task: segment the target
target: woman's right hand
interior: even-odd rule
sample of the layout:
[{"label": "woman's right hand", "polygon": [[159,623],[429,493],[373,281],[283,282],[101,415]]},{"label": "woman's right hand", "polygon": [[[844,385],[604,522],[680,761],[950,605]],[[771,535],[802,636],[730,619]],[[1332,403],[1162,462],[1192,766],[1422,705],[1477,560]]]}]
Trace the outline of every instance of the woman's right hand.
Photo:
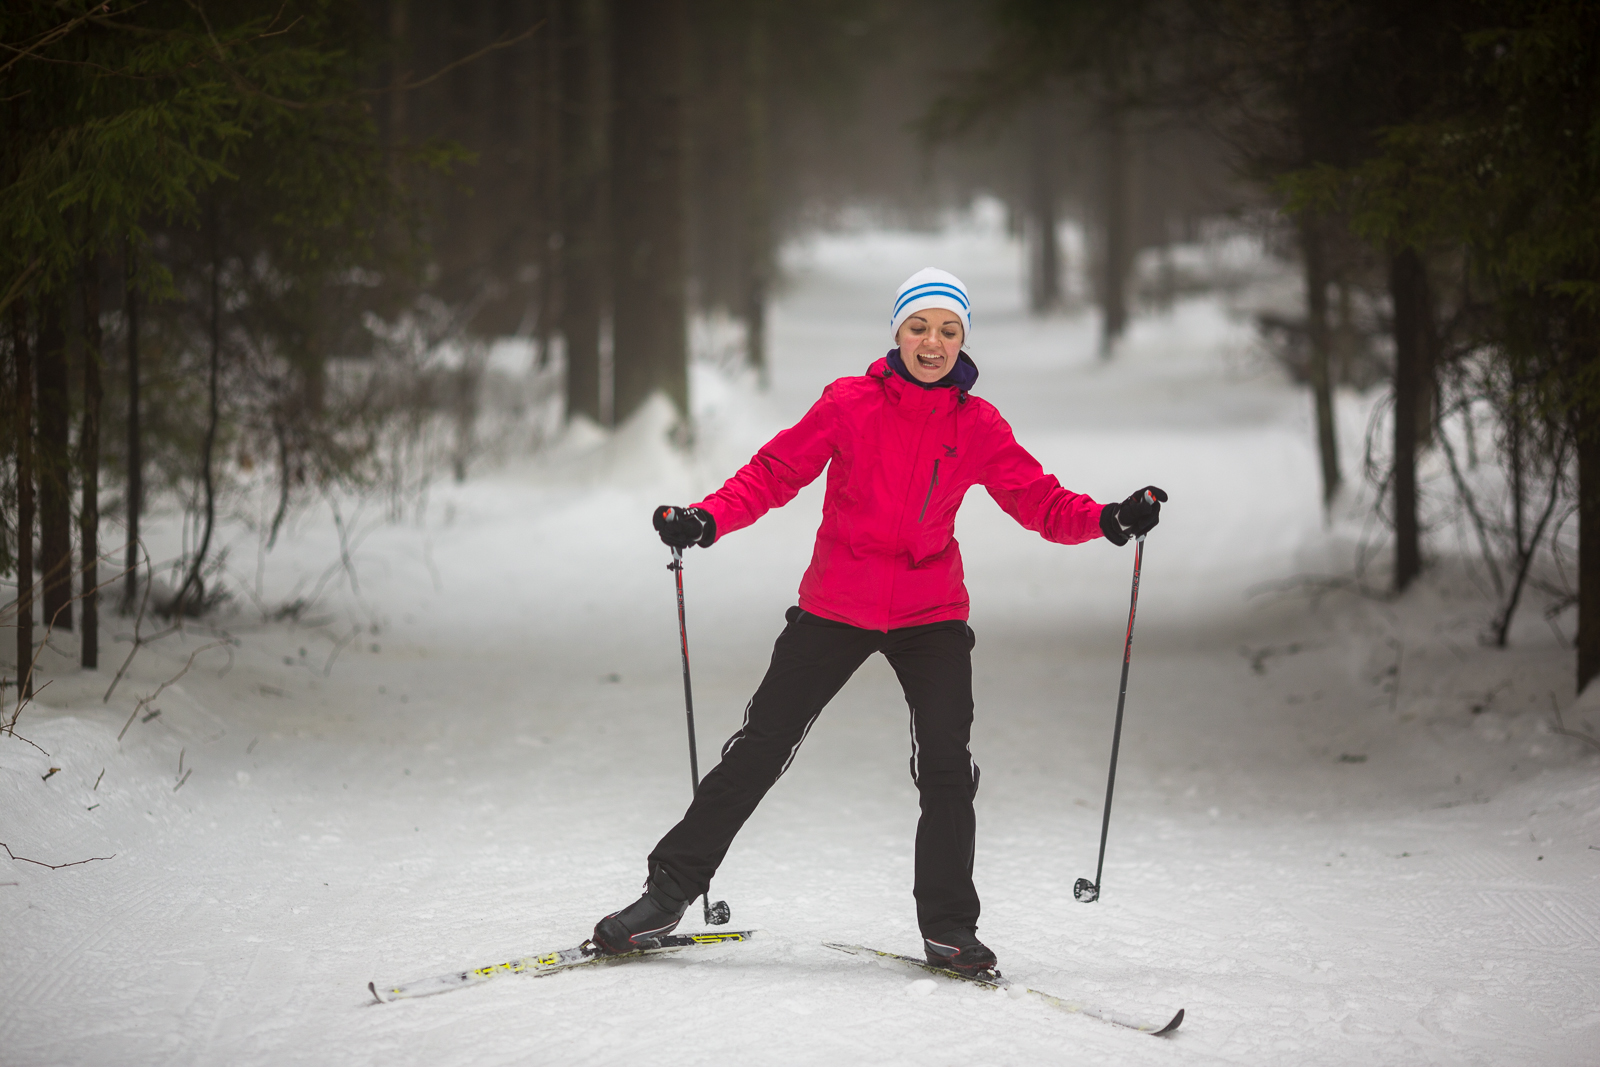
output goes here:
[{"label": "woman's right hand", "polygon": [[653,514],[653,524],[663,543],[680,549],[692,546],[709,547],[717,539],[715,519],[704,510],[696,507],[678,507],[663,505],[655,508]]}]

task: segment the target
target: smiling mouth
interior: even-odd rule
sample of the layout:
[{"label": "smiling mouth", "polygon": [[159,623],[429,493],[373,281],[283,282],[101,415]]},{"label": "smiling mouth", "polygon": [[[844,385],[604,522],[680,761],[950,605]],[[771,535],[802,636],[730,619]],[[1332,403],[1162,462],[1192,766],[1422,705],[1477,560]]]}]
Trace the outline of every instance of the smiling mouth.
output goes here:
[{"label": "smiling mouth", "polygon": [[941,367],[946,358],[941,354],[934,354],[916,353],[917,362],[926,369],[933,369]]}]

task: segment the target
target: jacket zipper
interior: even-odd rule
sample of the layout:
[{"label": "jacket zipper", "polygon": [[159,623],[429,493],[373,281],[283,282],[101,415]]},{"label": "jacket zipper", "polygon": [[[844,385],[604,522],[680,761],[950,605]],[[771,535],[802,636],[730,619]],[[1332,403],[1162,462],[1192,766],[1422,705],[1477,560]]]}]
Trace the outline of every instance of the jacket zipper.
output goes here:
[{"label": "jacket zipper", "polygon": [[940,461],[936,457],[933,468],[933,474],[921,512],[919,515],[918,524],[922,523],[927,511],[933,490],[938,484],[938,473]]}]

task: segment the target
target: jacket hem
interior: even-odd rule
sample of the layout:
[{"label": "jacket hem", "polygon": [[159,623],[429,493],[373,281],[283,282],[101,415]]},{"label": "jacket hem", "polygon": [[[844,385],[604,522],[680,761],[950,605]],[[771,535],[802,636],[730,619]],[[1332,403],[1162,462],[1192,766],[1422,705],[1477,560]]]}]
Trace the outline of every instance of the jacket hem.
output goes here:
[{"label": "jacket hem", "polygon": [[953,605],[943,609],[917,613],[915,617],[892,617],[883,625],[878,625],[875,621],[858,619],[806,596],[800,596],[799,607],[809,614],[862,629],[885,633],[893,630],[948,621],[968,621],[970,613],[969,607]]}]

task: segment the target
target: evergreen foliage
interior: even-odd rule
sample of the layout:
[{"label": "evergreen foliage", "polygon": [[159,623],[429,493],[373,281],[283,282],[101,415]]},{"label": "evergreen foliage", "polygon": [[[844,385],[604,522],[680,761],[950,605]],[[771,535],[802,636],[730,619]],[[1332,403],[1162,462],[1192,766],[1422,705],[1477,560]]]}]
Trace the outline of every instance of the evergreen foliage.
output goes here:
[{"label": "evergreen foliage", "polygon": [[[37,527],[46,614],[70,620],[73,484],[83,487],[78,544],[103,544],[91,491],[104,485],[108,516],[137,521],[141,480],[190,515],[169,610],[200,611],[217,597],[211,530],[234,489],[268,490],[274,504],[257,521],[269,546],[296,501],[347,488],[403,493],[405,459],[434,419],[454,426],[449,460],[466,477],[489,343],[512,336],[530,342],[541,382],[564,382],[565,413],[615,425],[658,389],[686,408],[689,318],[735,326],[734,357],[765,375],[766,302],[779,284],[776,250],[785,238],[847,214],[919,224],[980,191],[1001,197],[1029,246],[1033,311],[1061,308],[1068,273],[1088,278],[1108,357],[1139,302],[1137,260],[1223,218],[1264,229],[1304,266],[1305,318],[1280,325],[1304,338],[1327,507],[1341,499],[1334,390],[1391,379],[1390,440],[1368,442],[1380,512],[1396,532],[1395,594],[1420,572],[1439,494],[1419,476],[1419,457],[1447,461],[1452,507],[1468,517],[1500,605],[1488,636],[1502,644],[1529,585],[1578,610],[1579,683],[1600,671],[1600,9],[1582,0],[1223,0],[794,1],[467,0],[443,6],[408,0],[16,0],[0,10],[0,352],[0,435],[5,452],[0,573],[28,555],[17,526]],[[1056,237],[1062,216],[1085,223],[1088,269],[1068,272]],[[1474,465],[1485,434],[1508,481],[1490,493]],[[1533,562],[1557,554],[1558,576]]]}]

